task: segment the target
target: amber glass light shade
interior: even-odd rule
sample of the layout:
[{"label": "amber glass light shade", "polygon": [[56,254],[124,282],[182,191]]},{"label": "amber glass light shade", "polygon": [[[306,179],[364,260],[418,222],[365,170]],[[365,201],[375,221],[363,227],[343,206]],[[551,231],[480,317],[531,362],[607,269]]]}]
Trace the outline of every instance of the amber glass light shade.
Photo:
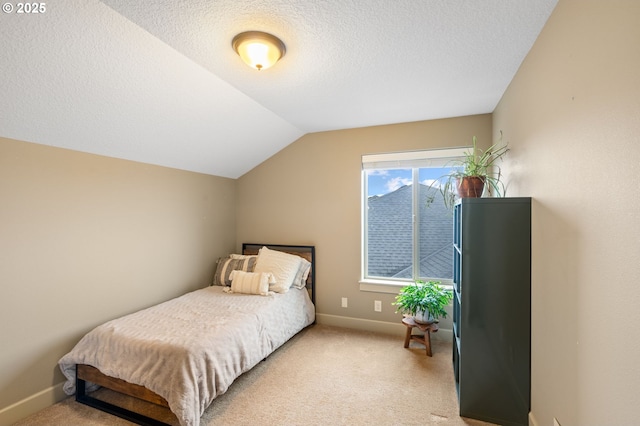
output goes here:
[{"label": "amber glass light shade", "polygon": [[247,31],[239,34],[233,38],[232,43],[233,48],[245,63],[251,67],[260,71],[269,68],[275,64],[279,59],[283,57],[286,51],[284,43],[276,37],[267,33],[256,31]]}]

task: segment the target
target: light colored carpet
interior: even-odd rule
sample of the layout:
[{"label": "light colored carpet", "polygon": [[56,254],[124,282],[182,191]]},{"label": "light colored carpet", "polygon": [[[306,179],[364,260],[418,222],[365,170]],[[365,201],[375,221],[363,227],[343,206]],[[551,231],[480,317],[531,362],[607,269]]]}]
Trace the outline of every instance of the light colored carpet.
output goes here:
[{"label": "light colored carpet", "polygon": [[[238,378],[226,393],[218,397],[205,412],[201,420],[201,426],[226,425],[473,425],[489,425],[489,423],[459,417],[452,368],[450,342],[432,340],[433,357],[427,357],[423,346],[413,341],[408,349],[404,349],[401,337],[319,325],[314,325],[304,330],[249,372]],[[63,425],[99,426],[104,425],[131,425],[129,422],[75,402],[71,397],[17,423],[16,426]],[[101,398],[115,400],[121,405],[151,413],[162,421],[178,424],[167,413],[155,408],[148,409],[141,401],[100,390]]]}]

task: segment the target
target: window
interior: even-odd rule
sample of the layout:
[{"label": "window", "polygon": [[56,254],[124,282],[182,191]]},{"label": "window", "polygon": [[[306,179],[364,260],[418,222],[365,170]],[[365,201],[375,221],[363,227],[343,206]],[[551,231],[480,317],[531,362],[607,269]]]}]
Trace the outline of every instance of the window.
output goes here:
[{"label": "window", "polygon": [[453,219],[452,212],[445,207],[439,189],[438,179],[452,170],[451,161],[462,157],[465,149],[444,149],[425,151],[367,155],[362,157],[363,173],[363,242],[362,259],[363,281],[395,281],[401,284],[418,279],[436,279],[450,285],[453,273],[453,259],[452,236]]}]

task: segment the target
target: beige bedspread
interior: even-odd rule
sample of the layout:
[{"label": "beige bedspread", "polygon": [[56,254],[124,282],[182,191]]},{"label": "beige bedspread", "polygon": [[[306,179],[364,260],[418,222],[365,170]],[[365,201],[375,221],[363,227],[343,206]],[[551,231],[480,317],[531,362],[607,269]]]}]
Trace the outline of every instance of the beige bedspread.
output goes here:
[{"label": "beige bedspread", "polygon": [[85,335],[73,349],[58,362],[67,380],[63,388],[68,395],[75,393],[75,364],[86,364],[96,367],[105,374],[145,387],[165,398],[182,425],[197,426],[204,411],[217,395],[224,393],[236,378],[253,367],[302,329],[314,321],[315,311],[306,290],[292,289],[286,293],[267,296],[224,293],[218,285],[189,293],[158,305],[103,324]]}]

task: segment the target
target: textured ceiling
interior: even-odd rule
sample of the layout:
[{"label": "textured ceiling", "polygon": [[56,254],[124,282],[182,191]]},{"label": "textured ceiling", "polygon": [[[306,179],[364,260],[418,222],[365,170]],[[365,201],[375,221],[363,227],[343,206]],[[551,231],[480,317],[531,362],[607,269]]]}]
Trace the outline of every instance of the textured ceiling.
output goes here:
[{"label": "textured ceiling", "polygon": [[[150,0],[143,2],[124,0],[62,0],[48,3],[44,15],[1,14],[0,19],[0,136],[226,177],[237,178],[304,134],[304,133],[492,112],[558,0],[253,0]],[[246,30],[263,30],[279,36],[287,46],[286,56],[272,68],[258,73],[244,65],[230,47],[232,36]]]}]

